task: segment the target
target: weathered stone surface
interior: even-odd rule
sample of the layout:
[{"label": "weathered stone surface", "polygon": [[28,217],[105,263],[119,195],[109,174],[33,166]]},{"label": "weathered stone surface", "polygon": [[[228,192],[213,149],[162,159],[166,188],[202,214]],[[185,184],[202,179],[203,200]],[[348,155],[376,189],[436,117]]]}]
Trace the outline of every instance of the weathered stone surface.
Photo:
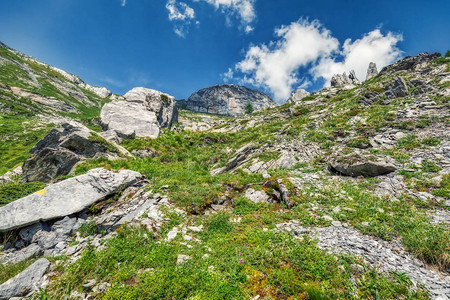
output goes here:
[{"label": "weathered stone surface", "polygon": [[388,163],[383,157],[379,157],[371,155],[364,155],[357,153],[352,153],[342,156],[338,156],[333,159],[330,163],[332,170],[336,171],[344,175],[349,176],[356,177],[360,176],[371,177],[387,174],[392,172],[396,170],[396,167],[392,164]]},{"label": "weathered stone surface", "polygon": [[249,200],[255,203],[266,203],[269,201],[270,197],[262,190],[257,191],[252,188],[250,188],[246,190],[245,195]]},{"label": "weathered stone surface", "polygon": [[192,94],[188,99],[188,101],[180,102],[181,106],[185,105],[185,108],[192,111],[225,115],[231,115],[233,116],[245,114],[247,105],[251,104],[254,111],[276,106],[277,105],[268,95],[257,90],[253,90],[246,87],[230,84],[226,84],[224,85],[217,85],[200,90]]},{"label": "weathered stone surface", "polygon": [[8,204],[0,208],[0,231],[5,231],[27,226],[39,222],[67,216],[81,211],[92,204],[97,202],[114,193],[120,189],[135,183],[142,176],[137,172],[127,170],[123,170],[117,173],[101,168],[91,170],[86,174],[65,180],[58,183],[52,184],[45,188],[45,192],[32,194]]},{"label": "weathered stone surface", "polygon": [[69,174],[75,164],[81,160],[81,158],[73,152],[63,148],[46,148],[32,156],[24,162],[23,168],[24,170],[22,181],[25,182],[37,181],[48,182],[61,175]]},{"label": "weathered stone surface", "polygon": [[392,80],[384,87],[386,91],[385,96],[389,99],[404,97],[408,95],[408,89],[406,84],[402,77],[398,76]]},{"label": "weathered stone surface", "polygon": [[101,111],[100,117],[104,131],[111,130],[116,132],[119,137],[124,138],[146,137],[157,138],[160,132],[160,126],[155,112],[148,111],[143,104],[125,101],[114,101],[104,105]]},{"label": "weathered stone surface", "polygon": [[22,182],[37,181],[48,182],[59,176],[68,174],[76,163],[86,158],[93,158],[110,155],[117,155],[120,151],[117,146],[110,144],[105,140],[89,129],[81,124],[74,122],[62,123],[62,128],[52,130],[30,150],[31,157],[25,161],[22,167],[23,172],[22,177]]},{"label": "weathered stone surface", "polygon": [[178,111],[176,107],[176,103],[174,97],[156,90],[140,87],[135,87],[124,95],[125,99],[130,102],[134,102],[144,104],[145,108],[149,111],[153,112],[157,115],[159,123],[161,127],[170,128],[173,123],[178,121]]},{"label": "weathered stone surface", "polygon": [[378,75],[377,66],[376,68],[376,63],[372,62],[370,62],[368,68],[366,78],[366,80],[368,80]]},{"label": "weathered stone surface", "polygon": [[294,236],[302,237],[305,233],[318,240],[318,247],[334,253],[345,253],[362,257],[369,266],[375,267],[380,271],[393,271],[405,273],[408,275],[414,284],[423,284],[429,291],[433,299],[448,299],[446,295],[450,295],[450,279],[442,276],[436,272],[427,268],[419,261],[411,255],[398,243],[391,243],[384,241],[362,234],[354,229],[345,227],[338,223],[334,222],[335,226],[320,228],[315,227],[311,228],[305,228],[301,226],[299,221],[293,220],[288,223],[276,224],[277,229],[292,232]]},{"label": "weathered stone surface", "polygon": [[1,263],[10,264],[15,264],[28,259],[35,257],[39,257],[43,254],[43,250],[39,245],[35,244],[31,244],[31,245],[17,251],[10,251],[0,257],[0,261]]},{"label": "weathered stone surface", "polygon": [[441,53],[421,53],[416,56],[408,56],[394,64],[384,67],[380,72],[381,75],[385,74],[389,72],[396,72],[404,70],[411,70],[421,66],[421,65],[430,61],[437,58],[441,57]]},{"label": "weathered stone surface", "polygon": [[310,93],[303,89],[299,88],[292,93],[287,101],[287,103],[292,103],[297,102],[310,95]]},{"label": "weathered stone surface", "polygon": [[245,145],[236,151],[236,155],[228,161],[226,165],[224,167],[212,170],[210,173],[213,176],[225,173],[231,171],[237,167],[245,161],[249,156],[255,148],[255,145],[252,143],[250,143]]},{"label": "weathered stone surface", "polygon": [[1,285],[0,286],[0,300],[6,299],[5,300],[9,299],[13,297],[17,297],[24,296],[31,292],[38,290],[39,284],[43,276],[47,270],[50,265],[50,263],[47,259],[43,258],[38,260],[25,270],[16,276],[10,279]]},{"label": "weathered stone surface", "polygon": [[23,172],[22,170],[22,166],[19,166],[1,176],[0,177],[0,184],[8,183],[13,181],[21,176]]},{"label": "weathered stone surface", "polygon": [[359,84],[359,80],[356,77],[354,70],[351,70],[348,76],[347,76],[345,72],[342,74],[336,74],[332,76],[331,81],[331,85],[332,87],[337,86],[341,86],[350,85]]}]

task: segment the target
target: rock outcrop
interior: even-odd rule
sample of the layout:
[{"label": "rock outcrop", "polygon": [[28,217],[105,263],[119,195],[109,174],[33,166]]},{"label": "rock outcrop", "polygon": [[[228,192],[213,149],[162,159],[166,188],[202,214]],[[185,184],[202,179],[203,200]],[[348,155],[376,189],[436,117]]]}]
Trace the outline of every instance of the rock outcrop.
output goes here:
[{"label": "rock outcrop", "polygon": [[[171,128],[172,124],[178,120],[178,114],[175,101],[173,97],[155,90],[139,87],[131,90],[125,94],[126,101],[115,101],[105,104],[101,112],[100,116],[103,128],[107,132],[113,132],[120,138],[129,138],[142,137],[157,138],[162,127]],[[107,133],[105,137],[113,136],[115,134]]]},{"label": "rock outcrop", "polygon": [[393,172],[397,169],[393,164],[387,162],[385,158],[371,155],[365,155],[357,152],[335,157],[330,164],[332,170],[336,171],[341,174],[348,176],[356,177],[360,176],[369,177],[373,177],[386,174]]},{"label": "rock outcrop", "polygon": [[88,158],[109,157],[116,157],[120,153],[127,152],[121,147],[108,142],[97,134],[81,124],[74,122],[69,122],[62,124],[62,129],[54,129],[35,145],[30,151],[31,157],[26,160],[22,167],[22,182],[39,181],[48,182],[61,175],[65,175],[69,174],[75,164],[84,159]]},{"label": "rock outcrop", "polygon": [[10,279],[4,283],[0,285],[0,300],[6,300],[10,299],[14,297],[20,297],[25,296],[31,292],[37,291],[41,282],[42,278],[49,267],[50,263],[47,259],[43,258],[38,260],[22,272],[16,276]]},{"label": "rock outcrop", "polygon": [[292,103],[297,102],[310,95],[310,93],[303,89],[299,88],[292,93],[287,101],[287,103]]},{"label": "rock outcrop", "polygon": [[59,182],[48,186],[43,190],[10,203],[0,208],[0,232],[22,227],[43,221],[64,217],[81,211],[93,204],[113,194],[119,190],[133,184],[143,176],[137,172],[127,170],[123,170],[117,173],[101,168],[97,168],[89,171],[88,173]]},{"label": "rock outcrop", "polygon": [[256,111],[275,106],[277,105],[268,95],[259,91],[242,86],[230,84],[223,85],[217,85],[202,89],[192,94],[188,99],[188,101],[179,102],[179,106],[191,111],[224,115],[232,115],[230,116],[242,115],[246,113],[246,108],[250,105],[253,110]]},{"label": "rock outcrop", "polygon": [[336,74],[332,76],[331,81],[331,85],[332,87],[339,86],[356,85],[360,83],[355,74],[354,70],[351,70],[347,76],[345,72],[341,75],[342,74]]},{"label": "rock outcrop", "polygon": [[376,76],[378,73],[376,65],[376,63],[371,62],[370,61],[369,66],[367,71],[366,80],[368,80]]}]

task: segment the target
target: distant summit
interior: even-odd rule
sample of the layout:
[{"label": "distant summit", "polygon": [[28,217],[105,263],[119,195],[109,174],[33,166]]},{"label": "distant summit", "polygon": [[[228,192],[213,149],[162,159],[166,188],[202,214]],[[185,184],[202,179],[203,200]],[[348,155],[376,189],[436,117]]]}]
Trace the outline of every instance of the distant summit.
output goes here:
[{"label": "distant summit", "polygon": [[187,100],[182,100],[178,101],[178,106],[191,111],[224,115],[229,115],[233,116],[245,114],[246,112],[259,110],[275,106],[277,105],[268,95],[260,91],[242,86],[231,84],[225,84],[223,85],[216,85],[202,89],[194,93]]}]

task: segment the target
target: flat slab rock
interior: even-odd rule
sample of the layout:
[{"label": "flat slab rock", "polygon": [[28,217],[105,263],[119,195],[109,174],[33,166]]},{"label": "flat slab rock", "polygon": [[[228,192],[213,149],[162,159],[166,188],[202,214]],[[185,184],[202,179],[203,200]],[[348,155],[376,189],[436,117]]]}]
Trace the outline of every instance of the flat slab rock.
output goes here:
[{"label": "flat slab rock", "polygon": [[71,178],[48,186],[43,190],[20,199],[0,208],[0,232],[22,227],[43,221],[64,217],[81,211],[93,204],[118,191],[119,189],[127,187],[137,182],[142,176],[140,173],[129,170],[123,170],[117,173],[101,168],[89,170],[86,174]]},{"label": "flat slab rock", "polygon": [[0,300],[5,300],[9,299],[13,297],[18,297],[25,296],[31,292],[36,291],[38,288],[42,278],[45,273],[50,265],[50,263],[47,259],[43,258],[38,260],[22,272],[4,283],[0,285]]},{"label": "flat slab rock", "polygon": [[358,177],[359,176],[369,177],[373,177],[390,173],[396,171],[397,168],[392,164],[387,161],[386,158],[372,155],[366,155],[358,153],[351,153],[351,154],[340,156],[335,157],[330,163],[331,168],[336,171],[346,176]]}]

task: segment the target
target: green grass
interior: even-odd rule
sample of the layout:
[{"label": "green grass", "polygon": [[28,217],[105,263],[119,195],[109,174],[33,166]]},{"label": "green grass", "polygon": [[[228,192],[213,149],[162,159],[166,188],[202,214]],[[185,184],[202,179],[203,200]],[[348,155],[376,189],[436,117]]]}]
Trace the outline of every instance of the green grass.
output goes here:
[{"label": "green grass", "polygon": [[47,184],[39,182],[19,183],[11,182],[4,184],[0,185],[0,206],[2,206],[33,193],[44,188]]},{"label": "green grass", "polygon": [[[82,291],[81,284],[90,279],[95,279],[100,282],[109,282],[111,286],[106,293],[97,296],[102,299],[248,299],[257,295],[268,298],[329,299],[353,299],[355,294],[362,298],[386,298],[408,297],[412,299],[428,299],[424,290],[410,291],[411,283],[405,275],[392,273],[383,275],[366,268],[361,273],[352,267],[363,262],[351,256],[336,256],[326,253],[318,248],[315,242],[307,238],[302,240],[294,239],[290,234],[261,230],[265,222],[278,220],[273,211],[263,208],[251,214],[245,215],[241,223],[234,224],[229,221],[231,214],[219,214],[208,217],[196,218],[197,224],[204,223],[205,229],[197,235],[201,242],[192,244],[192,248],[185,247],[179,237],[169,243],[157,238],[143,229],[120,229],[117,236],[108,242],[106,249],[99,251],[88,249],[76,263],[61,269],[62,275],[52,283],[47,293],[55,298],[62,298],[73,290]],[[190,255],[191,259],[181,265],[176,263],[178,254]],[[352,278],[357,279],[358,285],[354,285]]]},{"label": "green grass", "polygon": [[27,260],[16,264],[7,264],[9,265],[0,264],[0,285],[5,282],[9,279],[15,276],[24,270],[30,265],[31,265],[33,261],[31,260]]}]

